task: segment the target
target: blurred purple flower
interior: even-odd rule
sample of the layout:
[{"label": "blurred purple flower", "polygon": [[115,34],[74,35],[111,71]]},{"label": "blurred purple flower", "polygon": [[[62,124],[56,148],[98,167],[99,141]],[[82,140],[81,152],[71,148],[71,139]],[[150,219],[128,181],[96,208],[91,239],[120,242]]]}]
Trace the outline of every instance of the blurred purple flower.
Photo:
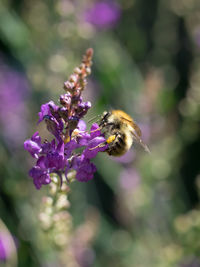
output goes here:
[{"label": "blurred purple flower", "polygon": [[98,27],[99,28],[104,28],[111,27],[116,24],[120,17],[120,9],[119,5],[118,5],[112,1],[102,1],[94,4],[91,8],[86,11],[85,16],[86,21]]},{"label": "blurred purple flower", "polygon": [[16,249],[14,241],[11,235],[8,231],[7,229],[2,229],[2,223],[0,220],[0,263],[2,262],[6,262],[11,256],[12,258],[13,253],[16,253]]},{"label": "blurred purple flower", "polygon": [[28,82],[23,74],[19,72],[15,71],[4,64],[5,63],[0,62],[0,89],[1,87],[0,94],[0,118],[1,132],[3,135],[5,140],[9,145],[16,146],[23,141],[26,135],[27,124],[27,111],[25,102],[28,96],[29,90]]},{"label": "blurred purple flower", "polygon": [[5,243],[5,239],[2,237],[4,236],[0,236],[0,261],[5,261],[6,259],[6,255],[5,244],[3,242],[3,238]]},{"label": "blurred purple flower", "polygon": [[130,190],[134,190],[140,183],[140,177],[138,173],[134,168],[130,167],[123,170],[120,175],[120,184],[122,188],[129,191]]}]

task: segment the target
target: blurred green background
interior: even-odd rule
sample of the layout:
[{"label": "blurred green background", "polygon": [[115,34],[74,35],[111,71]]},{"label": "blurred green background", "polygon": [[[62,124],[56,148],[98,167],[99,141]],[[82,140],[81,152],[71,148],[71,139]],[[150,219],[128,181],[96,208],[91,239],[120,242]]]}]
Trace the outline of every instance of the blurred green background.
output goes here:
[{"label": "blurred green background", "polygon": [[[40,266],[97,267],[104,266],[127,267],[200,267],[200,213],[199,204],[200,182],[199,162],[200,142],[199,136],[200,102],[200,9],[199,0],[123,0],[114,1],[74,0],[28,0],[0,0],[0,187],[0,266]],[[71,234],[72,240],[67,248],[57,248],[42,231],[38,217],[38,211],[42,204],[42,196],[48,195],[48,185],[37,191],[28,175],[28,170],[33,164],[33,160],[23,148],[23,142],[38,130],[43,137],[48,136],[44,124],[36,125],[41,104],[53,99],[56,103],[63,90],[63,83],[73,71],[74,67],[79,65],[83,54],[88,47],[92,47],[94,51],[92,71],[87,89],[84,93],[84,99],[92,102],[93,106],[87,115],[88,119],[109,109],[121,109],[130,114],[142,129],[143,139],[148,145],[151,151],[150,156],[138,147],[134,147],[123,158],[115,159],[103,153],[98,155],[95,161],[98,170],[93,180],[86,183],[75,182],[71,186],[69,211],[72,216]]]}]

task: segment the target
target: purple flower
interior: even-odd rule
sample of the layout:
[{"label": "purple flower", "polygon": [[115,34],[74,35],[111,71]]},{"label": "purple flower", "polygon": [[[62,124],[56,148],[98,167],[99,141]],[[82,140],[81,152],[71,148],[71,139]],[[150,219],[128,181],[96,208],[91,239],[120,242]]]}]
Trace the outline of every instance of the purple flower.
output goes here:
[{"label": "purple flower", "polygon": [[85,158],[90,159],[96,157],[97,153],[101,151],[106,151],[104,150],[108,147],[108,143],[107,145],[105,138],[103,136],[99,136],[94,138],[89,141],[87,146],[85,150],[84,150],[82,154],[83,154]]},{"label": "purple flower", "polygon": [[12,236],[11,234],[1,220],[0,221],[0,264],[1,266],[1,262],[8,262],[6,261],[10,259],[8,258],[15,258],[16,251],[16,247]]},{"label": "purple flower", "polygon": [[77,171],[76,175],[76,179],[80,181],[81,182],[86,182],[92,179],[94,174],[95,171],[96,173],[96,168],[94,164],[90,162],[91,161],[83,156],[85,155],[82,155],[74,158],[72,168]]},{"label": "purple flower", "polygon": [[24,149],[28,151],[30,153],[32,157],[37,158],[38,158],[38,155],[41,150],[41,139],[38,132],[36,132],[32,137],[31,139],[25,141],[24,144]]},{"label": "purple flower", "polygon": [[86,123],[82,119],[91,106],[91,102],[83,102],[81,95],[81,93],[86,84],[86,77],[90,71],[92,53],[92,49],[88,49],[83,59],[81,66],[75,69],[74,74],[70,76],[69,81],[64,83],[64,88],[66,93],[60,96],[60,102],[61,106],[58,106],[52,101],[42,105],[39,114],[39,123],[45,120],[47,129],[53,136],[53,140],[42,143],[38,131],[29,139],[24,142],[24,148],[30,153],[32,157],[37,159],[35,166],[33,166],[29,172],[37,189],[40,189],[42,185],[50,184],[51,180],[51,174],[55,173],[59,175],[62,185],[62,178],[64,173],[66,177],[69,171],[76,170],[76,179],[82,182],[87,181],[93,178],[96,167],[91,161],[97,154],[98,152],[105,151],[108,146],[104,137],[100,132],[98,124],[93,124],[89,132],[86,131]]},{"label": "purple flower", "polygon": [[6,253],[2,238],[1,236],[0,241],[0,261],[3,261],[1,260],[5,261],[6,259],[6,255],[7,257]]},{"label": "purple flower", "polygon": [[[91,126],[91,133],[83,132],[77,129],[77,134],[71,136],[71,140],[65,144],[63,141],[60,141],[57,146],[55,139],[50,142],[46,141],[46,142],[42,144],[37,132],[33,135],[31,139],[24,141],[24,148],[29,151],[32,156],[33,157],[38,159],[35,166],[29,171],[29,175],[33,178],[36,188],[40,189],[42,185],[50,184],[51,180],[50,175],[52,173],[56,173],[60,176],[60,173],[65,173],[66,177],[69,170],[76,170],[76,179],[80,181],[87,181],[93,178],[93,175],[97,168],[89,161],[96,156],[98,152],[103,151],[107,148],[106,140],[101,134],[99,130],[94,133],[92,129],[98,129],[99,126],[96,123]],[[76,149],[83,147],[84,149],[81,156],[75,152]],[[79,128],[85,129],[85,123],[82,121],[79,122]]]},{"label": "purple flower", "polygon": [[75,140],[71,140],[70,142],[65,145],[65,149],[70,151],[72,154],[72,150],[77,148],[80,147],[85,147],[85,148],[80,156],[73,156],[71,160],[70,167],[69,165],[66,169],[66,175],[67,177],[67,172],[71,169],[76,170],[76,179],[82,182],[84,182],[88,181],[93,178],[94,172],[96,172],[96,168],[94,164],[89,161],[93,158],[96,157],[97,153],[100,152],[104,151],[107,149],[108,145],[105,138],[104,138],[99,130],[96,130],[100,127],[96,123],[91,126],[90,134],[86,132],[82,133],[80,133],[76,138],[76,142]]},{"label": "purple flower", "polygon": [[108,2],[109,1],[102,1],[94,4],[91,8],[86,11],[85,17],[86,21],[91,22],[89,23],[93,24],[99,28],[103,28],[112,26],[119,20],[120,14],[120,8],[117,4],[112,1]]},{"label": "purple flower", "polygon": [[41,110],[38,114],[39,118],[38,123],[39,123],[44,120],[45,120],[47,127],[48,131],[52,133],[56,138],[58,140],[60,140],[64,125],[62,118],[59,113],[60,108],[58,107],[60,106],[56,106],[53,101],[51,101],[41,106]]},{"label": "purple flower", "polygon": [[[40,145],[37,156],[38,159],[36,165],[29,171],[29,175],[33,178],[36,188],[39,189],[41,188],[42,184],[49,184],[51,181],[50,177],[50,173],[62,171],[63,170],[65,166],[64,147],[64,142],[59,142],[56,148],[56,144],[54,139],[51,143],[47,142],[46,142],[42,145]],[[39,133],[35,133],[31,139],[32,140],[29,140],[25,141],[24,146],[31,154],[34,158],[36,156],[33,152],[33,147],[35,148],[35,144],[34,146],[31,147],[32,143],[35,143],[32,141],[38,134]]]},{"label": "purple flower", "polygon": [[85,121],[81,120],[80,119],[78,124],[77,127],[80,131],[85,131],[87,127]]},{"label": "purple flower", "polygon": [[41,107],[41,111],[38,113],[39,119],[38,123],[39,122],[40,122],[46,117],[44,116],[48,116],[50,117],[54,115],[51,113],[58,111],[59,107],[55,105],[53,101],[51,101],[47,103],[42,105]]},{"label": "purple flower", "polygon": [[44,169],[39,166],[35,166],[29,171],[29,175],[33,178],[34,182],[35,185],[37,189],[40,189],[42,185],[45,185],[50,183],[51,181],[50,176],[47,169],[45,167]]},{"label": "purple flower", "polygon": [[61,170],[63,169],[65,164],[64,151],[64,143],[62,142],[60,143],[59,143],[56,149],[52,149],[52,151],[49,151],[47,155],[46,154],[45,164],[46,168],[50,169]]}]

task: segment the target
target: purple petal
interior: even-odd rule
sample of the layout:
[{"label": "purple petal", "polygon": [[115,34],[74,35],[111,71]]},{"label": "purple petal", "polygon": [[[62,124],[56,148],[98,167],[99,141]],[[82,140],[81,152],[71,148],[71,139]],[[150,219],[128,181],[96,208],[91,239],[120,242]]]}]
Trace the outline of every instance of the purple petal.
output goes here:
[{"label": "purple petal", "polygon": [[35,142],[40,146],[41,146],[41,137],[40,137],[38,132],[35,132],[31,138],[31,140]]},{"label": "purple petal", "polygon": [[76,179],[81,182],[87,182],[92,179],[93,179],[94,175],[95,174],[92,174],[96,171],[96,167],[93,173],[89,173],[88,173],[83,170],[80,169],[77,173],[76,175]]},{"label": "purple petal", "polygon": [[58,105],[57,107],[53,101],[51,101],[47,103],[42,105],[41,107],[41,111],[38,113],[39,119],[38,123],[39,123],[43,120],[45,116],[50,116],[51,118],[52,114],[51,110],[55,112],[57,112],[59,108]]},{"label": "purple petal", "polygon": [[48,152],[45,159],[45,164],[46,168],[53,168],[55,170],[59,170],[63,168],[64,168],[64,143],[63,141],[59,143],[58,144],[56,150],[54,144],[56,143],[52,141],[52,145],[53,145],[52,149],[48,151]]},{"label": "purple petal", "polygon": [[65,93],[67,94],[60,95],[60,103],[64,106],[68,108],[71,104],[72,96],[70,93]]},{"label": "purple petal", "polygon": [[94,138],[101,135],[100,129],[99,131],[98,128],[99,130],[99,125],[96,123],[94,123],[91,127],[90,131],[91,135],[91,138]]},{"label": "purple petal", "polygon": [[56,147],[55,139],[53,139],[51,143],[47,141],[41,145],[42,149],[42,153],[41,151],[42,154],[46,154],[50,152],[51,151],[55,151]]},{"label": "purple petal", "polygon": [[104,137],[96,137],[90,141],[87,148],[83,151],[83,155],[86,156],[84,157],[90,159],[96,157],[97,153],[101,151],[101,152],[106,150],[108,146],[108,144],[105,144],[105,140],[106,141]]},{"label": "purple petal", "polygon": [[89,101],[87,102],[83,102],[78,104],[78,106],[77,111],[76,111],[79,118],[82,118],[87,112],[90,107],[91,109],[91,105],[92,106],[90,102]]},{"label": "purple petal", "polygon": [[85,131],[86,129],[86,124],[84,120],[79,120],[77,127],[80,131]]},{"label": "purple petal", "polygon": [[55,171],[57,171],[63,168],[64,166],[64,156],[58,154],[58,152],[50,152],[52,153],[48,153],[45,159],[45,164],[46,168],[53,169]]},{"label": "purple petal", "polygon": [[37,189],[40,189],[43,183],[45,185],[50,183],[51,181],[50,177],[47,171],[46,170],[42,170],[39,166],[35,166],[29,171],[29,175],[34,179],[34,183]]},{"label": "purple petal", "polygon": [[36,166],[40,167],[41,169],[45,169],[46,168],[45,163],[45,158],[46,157],[42,156],[37,160]]},{"label": "purple petal", "polygon": [[60,136],[62,133],[62,131],[64,127],[64,125],[61,119],[58,119],[58,120],[54,117],[46,115],[47,116],[44,116],[48,131],[52,133],[56,138],[59,142],[60,141],[62,140]]},{"label": "purple petal", "polygon": [[89,133],[85,132],[81,133],[79,133],[79,136],[77,138],[77,143],[81,146],[87,146],[89,142],[91,139],[91,135]]},{"label": "purple petal", "polygon": [[94,172],[96,172],[96,166],[92,163],[91,163],[89,159],[86,159],[82,154],[81,156],[74,158],[72,168],[76,170],[76,179],[80,181],[81,182],[86,182],[92,179],[94,175]]},{"label": "purple petal", "polygon": [[44,116],[48,115],[49,117],[51,115],[49,105],[49,103],[45,103],[47,104],[43,104],[41,107],[41,111],[38,113],[39,119],[38,123],[42,121],[44,117]]},{"label": "purple petal", "polygon": [[41,149],[41,147],[35,142],[29,139],[25,141],[24,144],[24,149],[28,151],[32,156],[32,157],[37,158],[38,158],[38,154],[40,153]]},{"label": "purple petal", "polygon": [[58,143],[56,150],[57,151],[59,155],[64,155],[64,151],[65,145],[63,141],[62,141]]},{"label": "purple petal", "polygon": [[75,141],[77,140],[72,139],[72,140],[65,144],[64,147],[64,152],[66,157],[68,158],[70,157],[73,150],[81,146]]}]

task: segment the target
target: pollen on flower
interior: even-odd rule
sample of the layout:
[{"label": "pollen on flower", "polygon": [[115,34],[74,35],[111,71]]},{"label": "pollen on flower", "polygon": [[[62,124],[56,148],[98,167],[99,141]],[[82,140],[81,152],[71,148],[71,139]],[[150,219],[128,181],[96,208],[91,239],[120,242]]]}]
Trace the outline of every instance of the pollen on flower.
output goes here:
[{"label": "pollen on flower", "polygon": [[[84,102],[81,95],[87,84],[87,77],[91,72],[93,49],[89,48],[86,52],[79,67],[75,68],[74,72],[64,84],[65,93],[59,96],[59,105],[57,105],[52,101],[47,102],[41,106],[41,110],[38,114],[39,118],[38,123],[45,122],[47,130],[53,135],[53,140],[51,141],[46,140],[42,142],[38,132],[37,132],[29,139],[24,142],[24,148],[37,160],[35,166],[33,166],[29,172],[37,189],[40,189],[42,185],[45,185],[53,182],[57,186],[59,183],[61,187],[63,185],[63,176],[68,182],[76,179],[82,182],[86,182],[93,178],[96,167],[91,161],[99,152],[106,150],[107,146],[105,138],[101,133],[98,124],[94,123],[91,127],[90,131],[86,130],[86,124],[83,119],[91,107],[91,103],[88,101]],[[58,181],[54,179],[55,176],[60,180]],[[77,149],[83,153],[77,153]]]},{"label": "pollen on flower", "polygon": [[69,142],[70,142],[70,136],[67,136],[64,140],[64,142],[65,144]]}]

